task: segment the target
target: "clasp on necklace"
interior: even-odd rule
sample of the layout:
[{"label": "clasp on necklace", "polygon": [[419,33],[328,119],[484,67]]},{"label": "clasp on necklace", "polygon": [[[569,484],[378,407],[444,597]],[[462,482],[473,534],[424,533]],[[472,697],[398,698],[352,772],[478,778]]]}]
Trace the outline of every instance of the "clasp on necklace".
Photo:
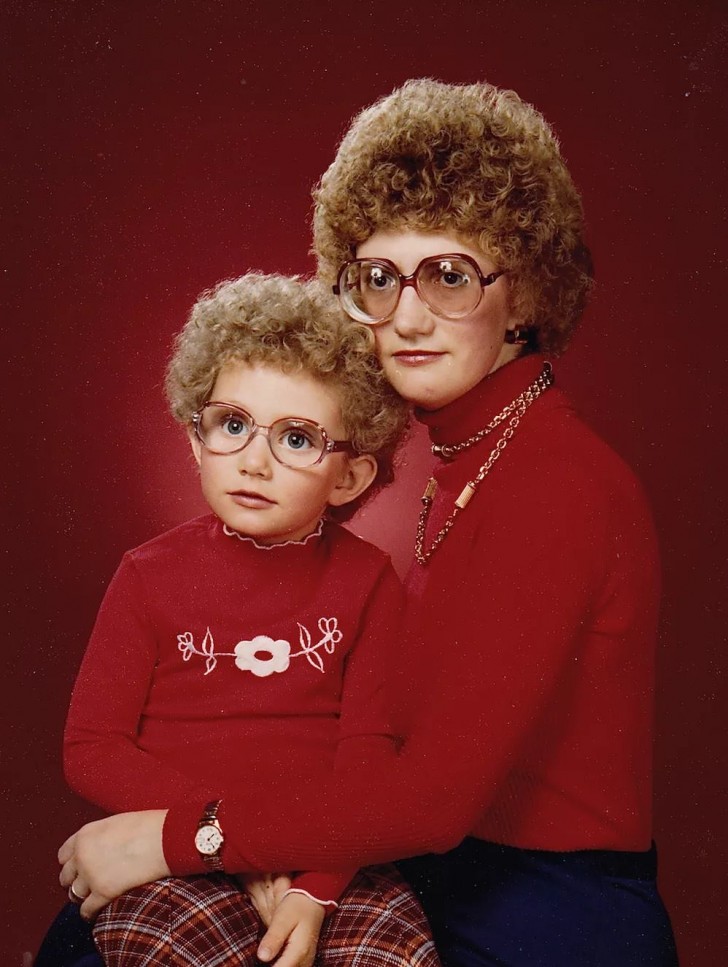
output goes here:
[{"label": "clasp on necklace", "polygon": [[444,460],[452,460],[456,453],[456,452],[452,446],[432,444],[431,449],[434,456],[442,458]]}]

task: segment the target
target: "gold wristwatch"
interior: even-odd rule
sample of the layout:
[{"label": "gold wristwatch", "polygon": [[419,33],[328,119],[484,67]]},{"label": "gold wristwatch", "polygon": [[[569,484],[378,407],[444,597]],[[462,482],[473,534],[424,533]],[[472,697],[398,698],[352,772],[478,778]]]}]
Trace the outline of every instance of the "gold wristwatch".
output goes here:
[{"label": "gold wristwatch", "polygon": [[216,800],[207,804],[201,817],[195,837],[195,846],[207,869],[214,872],[222,872],[224,868],[220,854],[224,843],[224,835],[217,817],[217,813],[221,800]]}]

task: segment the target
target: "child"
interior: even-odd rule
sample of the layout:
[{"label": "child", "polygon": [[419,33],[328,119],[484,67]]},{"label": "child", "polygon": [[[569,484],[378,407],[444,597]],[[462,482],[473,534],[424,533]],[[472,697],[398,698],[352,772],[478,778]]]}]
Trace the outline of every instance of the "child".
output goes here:
[{"label": "child", "polygon": [[[252,273],[202,295],[180,335],[167,373],[167,391],[174,417],[186,427],[211,514],[192,520],[126,554],[105,596],[74,690],[65,735],[65,775],[76,792],[110,812],[160,807],[206,788],[210,802],[191,850],[214,876],[163,880],[121,897],[101,914],[95,928],[95,939],[107,965],[254,963],[261,924],[246,893],[224,871],[225,845],[214,818],[219,799],[273,775],[322,776],[336,767],[337,751],[360,766],[394,752],[394,731],[384,689],[402,605],[399,584],[387,556],[333,522],[348,518],[368,495],[391,480],[393,454],[407,422],[407,407],[385,383],[367,331],[341,319],[337,307],[316,283]],[[291,930],[281,964],[311,964],[323,924],[318,964],[350,964],[354,949],[372,950],[371,960],[357,953],[358,964],[438,964],[422,910],[392,868],[361,872],[347,889],[355,870],[340,874],[295,873],[275,912]],[[204,947],[194,947],[212,896],[217,914],[204,928]],[[252,885],[258,896],[271,895],[272,878]],[[71,900],[89,892],[76,880]]]}]

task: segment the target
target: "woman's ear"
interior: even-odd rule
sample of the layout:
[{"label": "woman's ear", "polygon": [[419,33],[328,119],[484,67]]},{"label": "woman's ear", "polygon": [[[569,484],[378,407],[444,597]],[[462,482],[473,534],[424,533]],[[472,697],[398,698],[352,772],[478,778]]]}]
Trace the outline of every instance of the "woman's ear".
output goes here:
[{"label": "woman's ear", "polygon": [[375,458],[370,454],[363,454],[352,457],[347,455],[345,468],[340,480],[334,487],[328,499],[328,504],[332,506],[341,506],[352,501],[362,494],[373,482],[377,474],[378,466]]},{"label": "woman's ear", "polygon": [[199,466],[201,462],[201,455],[202,445],[196,433],[193,425],[188,425],[186,428],[188,437],[193,454],[196,462]]}]

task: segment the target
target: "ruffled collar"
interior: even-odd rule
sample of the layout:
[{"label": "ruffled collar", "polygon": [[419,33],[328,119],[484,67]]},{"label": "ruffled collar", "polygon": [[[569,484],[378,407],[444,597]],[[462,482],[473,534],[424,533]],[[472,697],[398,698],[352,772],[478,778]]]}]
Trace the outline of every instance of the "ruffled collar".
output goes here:
[{"label": "ruffled collar", "polygon": [[544,365],[544,357],[539,354],[529,354],[504,365],[488,376],[465,394],[449,404],[437,410],[415,409],[415,416],[418,421],[427,426],[431,442],[438,445],[451,445],[462,441],[482,428],[498,413],[529,386],[540,374]]},{"label": "ruffled collar", "polygon": [[271,544],[261,544],[252,537],[241,534],[222,522],[222,531],[226,536],[234,538],[259,550],[268,552],[288,547],[301,547],[305,546],[311,542],[315,542],[323,533],[324,522],[322,518],[318,524],[317,528],[300,540],[292,540]]}]

